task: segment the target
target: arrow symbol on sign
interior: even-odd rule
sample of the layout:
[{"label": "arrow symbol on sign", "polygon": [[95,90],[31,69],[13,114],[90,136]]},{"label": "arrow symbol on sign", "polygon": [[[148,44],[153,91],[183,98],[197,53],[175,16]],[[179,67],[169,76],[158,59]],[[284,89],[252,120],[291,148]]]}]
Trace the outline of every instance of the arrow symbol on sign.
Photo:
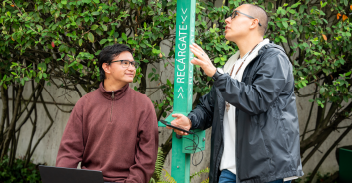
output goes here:
[{"label": "arrow symbol on sign", "polygon": [[181,89],[183,93],[184,92],[181,86],[178,91],[179,93]]},{"label": "arrow symbol on sign", "polygon": [[187,8],[185,12],[182,7],[182,10],[183,14],[186,14],[187,10]]},{"label": "arrow symbol on sign", "polygon": [[179,99],[180,97],[180,95],[183,100],[183,96],[181,92],[178,97]]}]

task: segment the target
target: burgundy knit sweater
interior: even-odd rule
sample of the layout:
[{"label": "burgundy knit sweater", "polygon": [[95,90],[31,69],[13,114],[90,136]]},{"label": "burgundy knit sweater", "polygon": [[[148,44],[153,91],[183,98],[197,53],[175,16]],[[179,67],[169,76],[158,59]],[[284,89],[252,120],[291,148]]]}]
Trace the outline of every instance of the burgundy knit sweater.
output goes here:
[{"label": "burgundy knit sweater", "polygon": [[135,91],[127,85],[120,90],[113,92],[109,92],[105,91],[101,83],[100,88],[83,96],[76,104],[71,114],[63,135],[57,156],[56,165],[58,167],[76,168],[80,161],[82,169],[97,170],[103,172],[104,181],[111,182],[126,182],[147,183],[152,175],[154,171],[158,145],[158,128],[156,114],[151,100],[145,95]]}]

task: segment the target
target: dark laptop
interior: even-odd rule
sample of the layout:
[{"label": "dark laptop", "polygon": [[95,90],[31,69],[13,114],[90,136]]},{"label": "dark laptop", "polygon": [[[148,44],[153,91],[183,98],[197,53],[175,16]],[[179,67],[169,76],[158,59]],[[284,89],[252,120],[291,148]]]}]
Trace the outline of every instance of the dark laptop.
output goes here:
[{"label": "dark laptop", "polygon": [[40,165],[39,167],[41,178],[43,183],[104,183],[103,176],[101,171],[97,171],[80,169],[53,167]]}]

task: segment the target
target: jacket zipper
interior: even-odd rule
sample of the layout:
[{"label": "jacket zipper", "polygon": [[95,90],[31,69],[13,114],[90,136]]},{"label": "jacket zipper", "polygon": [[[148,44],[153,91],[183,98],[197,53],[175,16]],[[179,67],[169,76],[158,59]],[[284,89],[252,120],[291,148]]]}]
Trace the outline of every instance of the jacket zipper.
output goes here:
[{"label": "jacket zipper", "polygon": [[112,122],[112,117],[113,105],[114,93],[112,90],[112,92],[111,99],[112,97],[111,104],[111,109],[110,122]]}]

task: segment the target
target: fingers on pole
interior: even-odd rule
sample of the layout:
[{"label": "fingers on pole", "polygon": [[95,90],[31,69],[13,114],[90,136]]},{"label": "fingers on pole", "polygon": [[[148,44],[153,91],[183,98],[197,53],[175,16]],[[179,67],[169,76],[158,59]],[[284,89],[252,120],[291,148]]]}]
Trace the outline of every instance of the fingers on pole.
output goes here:
[{"label": "fingers on pole", "polygon": [[176,117],[176,118],[180,117],[180,114],[172,114],[172,117]]},{"label": "fingers on pole", "polygon": [[197,58],[193,58],[191,61],[191,63],[197,65],[201,65],[202,62],[203,61]]}]

